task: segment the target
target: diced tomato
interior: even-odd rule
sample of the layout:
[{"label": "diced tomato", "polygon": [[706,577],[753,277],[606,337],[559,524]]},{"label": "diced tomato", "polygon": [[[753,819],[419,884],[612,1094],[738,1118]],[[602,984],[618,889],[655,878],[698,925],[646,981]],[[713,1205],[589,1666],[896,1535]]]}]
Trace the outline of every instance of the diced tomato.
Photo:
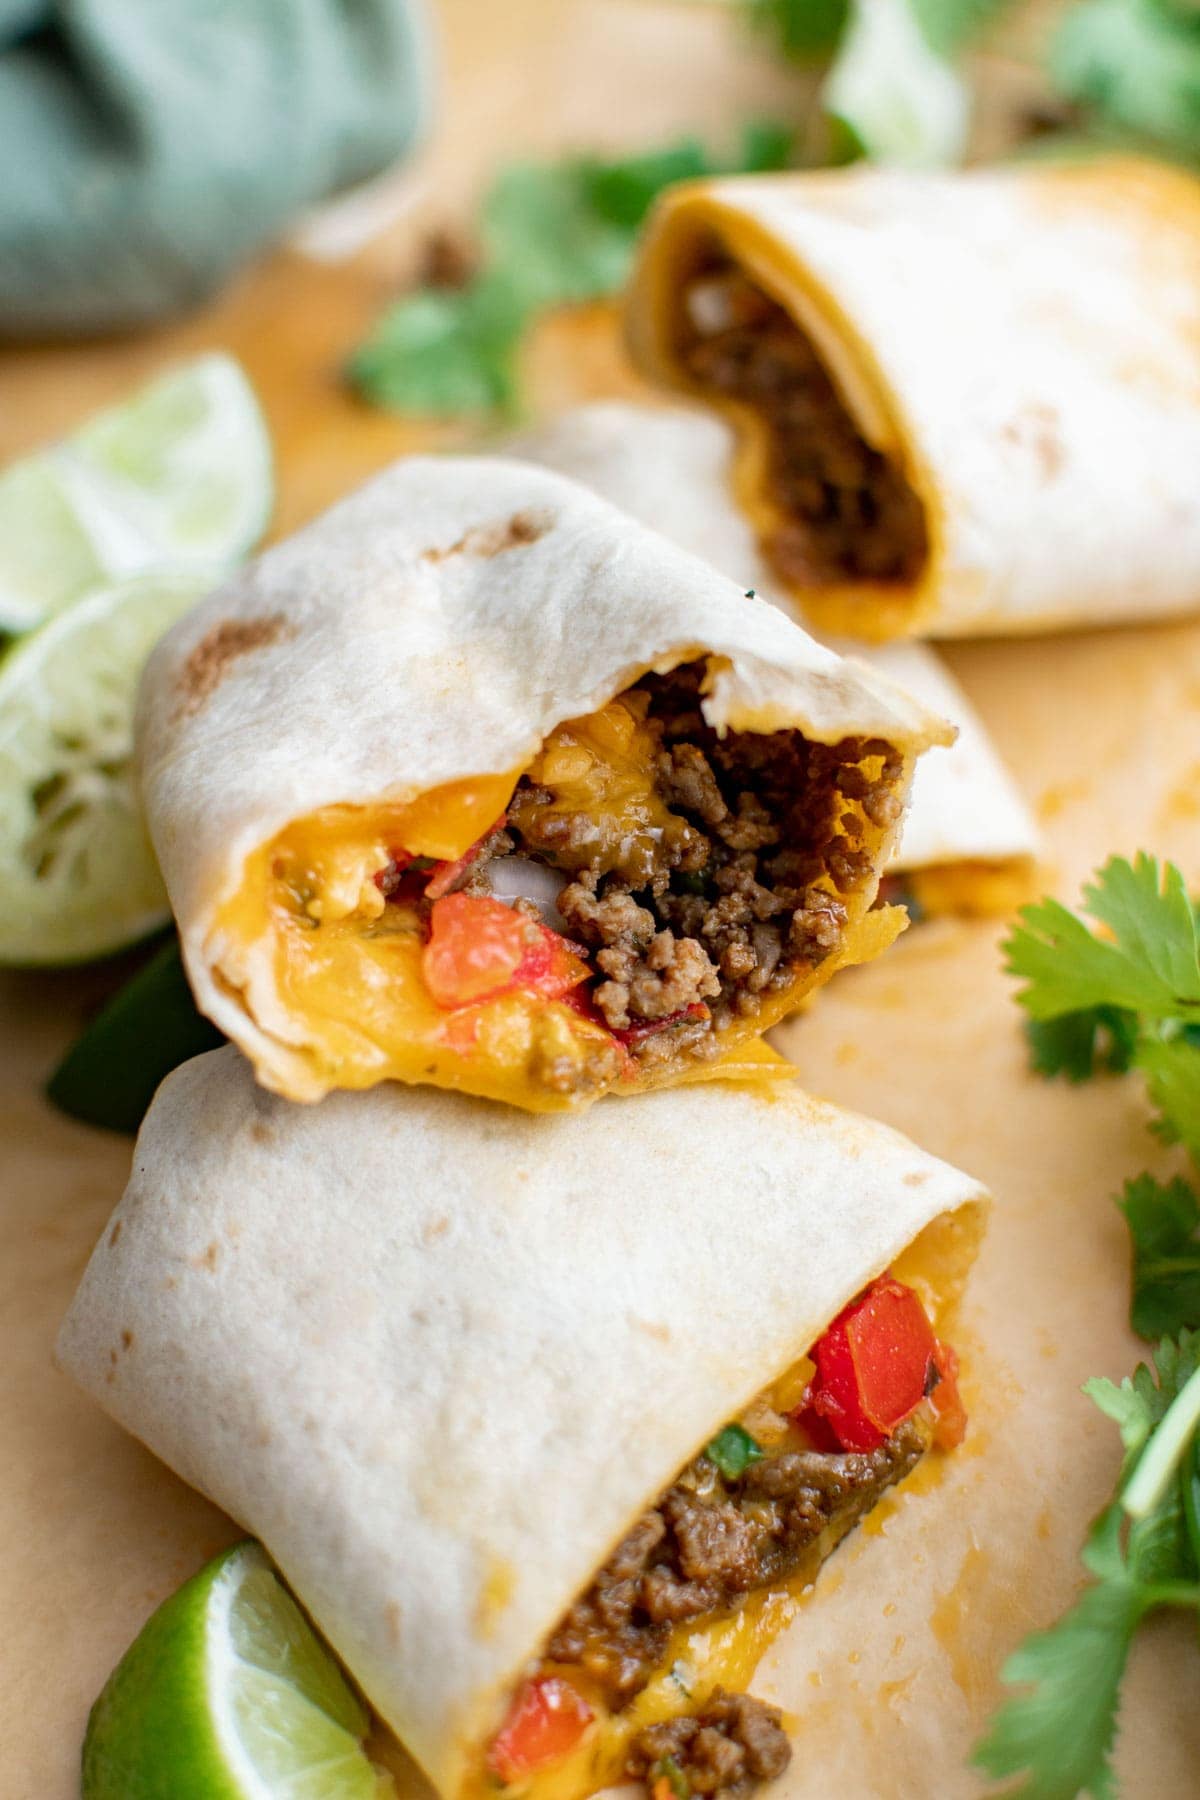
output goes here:
[{"label": "diced tomato", "polygon": [[587,964],[566,939],[548,927],[526,921],[531,936],[514,978],[514,986],[533,992],[546,999],[561,999],[587,979],[591,972]]},{"label": "diced tomato", "polygon": [[953,1348],[939,1341],[935,1349],[933,1361],[938,1380],[929,1397],[935,1416],[934,1442],[943,1450],[955,1449],[964,1441],[968,1420],[957,1382],[959,1364],[957,1355]]},{"label": "diced tomato", "polygon": [[423,953],[423,974],[429,990],[437,1005],[448,1008],[466,1005],[510,988],[526,949],[525,919],[504,904],[488,897],[453,894],[435,902],[430,915],[430,936]]},{"label": "diced tomato", "polygon": [[640,1022],[623,1029],[614,1029],[613,1034],[622,1045],[630,1047],[640,1043],[661,1031],[684,1022],[710,1018],[710,1010],[704,1002],[695,1002],[675,1012],[657,1020]]},{"label": "diced tomato", "polygon": [[[866,1452],[877,1447],[929,1396],[943,1425],[937,1439],[948,1447],[961,1438],[966,1422],[955,1384],[956,1360],[950,1348],[940,1345],[916,1292],[888,1275],[870,1285],[839,1316],[811,1351],[817,1374],[805,1397],[809,1420],[823,1420],[843,1449]],[[937,1403],[937,1389],[946,1386],[944,1403]]]},{"label": "diced tomato", "polygon": [[559,999],[585,979],[591,971],[561,936],[491,897],[456,893],[436,899],[430,913],[430,936],[423,954],[423,974],[429,991],[438,1006],[452,1010],[520,988],[547,1000]]},{"label": "diced tomato", "polygon": [[477,860],[485,840],[506,823],[507,814],[502,814],[476,842],[460,857],[453,861],[441,861],[435,863],[425,890],[426,897],[435,900],[448,893],[466,871]]},{"label": "diced tomato", "polygon": [[503,1726],[493,1740],[488,1753],[488,1766],[504,1783],[511,1783],[566,1756],[577,1745],[593,1715],[590,1707],[570,1682],[560,1677],[548,1676],[526,1681],[516,1696]]}]

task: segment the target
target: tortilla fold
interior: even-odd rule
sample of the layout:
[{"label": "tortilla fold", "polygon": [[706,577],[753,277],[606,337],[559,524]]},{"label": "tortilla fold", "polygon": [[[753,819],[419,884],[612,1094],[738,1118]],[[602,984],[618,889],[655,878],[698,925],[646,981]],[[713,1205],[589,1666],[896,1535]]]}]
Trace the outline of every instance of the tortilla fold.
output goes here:
[{"label": "tortilla fold", "polygon": [[[652,378],[720,406],[740,432],[735,489],[769,557],[817,626],[869,639],[1033,632],[1179,614],[1200,606],[1200,183],[1183,172],[1130,157],[1068,165],[1045,163],[942,175],[870,169],[701,181],[671,190],[649,220],[629,300],[628,331],[636,359]],[[823,370],[821,425],[809,431],[795,410],[800,349]],[[890,507],[892,563],[857,549]],[[729,325],[747,328],[760,352],[749,364]],[[717,288],[731,273],[745,277],[724,313]],[[830,422],[829,383],[849,433]],[[771,304],[747,324],[750,293]],[[816,390],[809,370],[800,403],[809,407]],[[824,460],[808,454],[820,439],[832,445]]]},{"label": "tortilla fold", "polygon": [[[585,485],[792,615],[799,609],[765,563],[748,520],[733,496],[734,433],[722,419],[699,409],[604,400],[575,408],[513,440],[511,454],[550,467]],[[887,873],[913,877],[911,886],[928,911],[1005,912],[1027,896],[1040,841],[1034,821],[965,693],[936,653],[918,642],[871,646],[839,638],[830,646],[850,657],[859,657],[958,726],[956,741],[919,759],[901,838]]]},{"label": "tortilla fold", "polygon": [[[831,789],[823,819],[860,868],[829,901],[845,914],[834,949],[786,964],[758,1013],[713,1026],[716,1049],[755,1062],[752,1039],[842,965],[877,953],[899,929],[896,913],[871,908],[919,751],[950,739],[953,729],[883,677],[834,655],[765,603],[746,602],[736,585],[564,477],[507,460],[414,458],[402,462],[210,595],[158,647],[142,680],[137,739],[143,800],[198,1004],[251,1057],[262,1082],[299,1101],[393,1077],[459,1087],[537,1109],[577,1106],[601,1091],[679,1078],[677,1063],[557,1089],[530,1074],[552,1024],[550,1063],[584,1046],[618,1068],[610,1032],[578,1010],[508,992],[454,1037],[421,978],[423,950],[414,915],[385,909],[381,881],[395,844],[421,859],[463,859],[512,805],[515,784],[557,726],[595,714],[649,673],[702,663],[704,728],[717,734],[793,732],[855,762],[856,780],[883,762],[892,817]],[[693,1079],[726,1069],[719,1055],[693,1069]],[[648,776],[649,755],[625,784]]]},{"label": "tortilla fold", "polygon": [[121,1424],[260,1539],[382,1716],[448,1798],[478,1788],[484,1749],[527,1662],[628,1529],[722,1424],[796,1360],[862,1286],[889,1266],[939,1296],[938,1330],[953,1306],[982,1227],[979,1186],[887,1129],[814,1101],[793,1087],[681,1089],[646,1096],[636,1110],[599,1106],[581,1117],[543,1119],[449,1095],[390,1086],[297,1109],[257,1088],[250,1067],[229,1047],[188,1063],[164,1083],[140,1133],[129,1187],[94,1254],[58,1339],[60,1362]]}]

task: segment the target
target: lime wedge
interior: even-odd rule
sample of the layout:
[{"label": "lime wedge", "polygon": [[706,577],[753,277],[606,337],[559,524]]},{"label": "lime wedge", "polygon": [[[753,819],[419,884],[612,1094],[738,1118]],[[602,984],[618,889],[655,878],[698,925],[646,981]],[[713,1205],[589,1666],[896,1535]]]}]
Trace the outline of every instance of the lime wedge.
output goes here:
[{"label": "lime wedge", "polygon": [[70,439],[10,467],[0,478],[0,630],[16,633],[29,629],[91,589],[157,567],[223,569],[240,560],[264,531],[273,501],[271,448],[265,422],[251,387],[234,359],[214,352],[179,367],[139,391],[132,399],[97,416]]},{"label": "lime wedge", "polygon": [[92,1710],[83,1751],[82,1800],[381,1800],[395,1792],[390,1780],[372,1765],[361,1747],[370,1718],[257,1544],[245,1543],[218,1557],[158,1609],[119,1664]]},{"label": "lime wedge", "polygon": [[131,769],[134,701],[139,674],[154,643],[215,581],[197,572],[147,576],[93,593],[13,645],[0,661],[0,964],[65,964],[103,955],[142,938],[168,918],[167,901],[137,803]]}]

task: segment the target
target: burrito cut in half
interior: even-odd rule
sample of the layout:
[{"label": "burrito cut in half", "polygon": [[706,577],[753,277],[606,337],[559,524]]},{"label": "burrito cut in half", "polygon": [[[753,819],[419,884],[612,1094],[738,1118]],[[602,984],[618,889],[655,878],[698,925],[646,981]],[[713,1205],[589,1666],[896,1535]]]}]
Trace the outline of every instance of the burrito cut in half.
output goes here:
[{"label": "burrito cut in half", "polygon": [[1027,632],[1170,615],[1200,608],[1200,182],[1179,171],[1138,159],[1105,159],[1074,166],[1044,163],[964,173],[922,174],[873,169],[704,181],[673,189],[649,220],[629,304],[630,343],[646,373],[719,408],[739,429],[736,489],[771,567],[820,627],[869,639]]},{"label": "burrito cut in half", "polygon": [[[1036,825],[965,693],[935,652],[915,641],[870,646],[839,638],[830,647],[863,659],[957,726],[957,739],[919,759],[899,845],[881,885],[887,899],[903,899],[913,912],[1007,913],[1028,897],[1039,843]],[[764,562],[748,520],[734,499],[735,438],[725,420],[699,409],[604,400],[573,409],[513,440],[510,453],[555,469],[589,487],[759,595],[791,611],[795,605]]]},{"label": "burrito cut in half", "polygon": [[835,656],[771,608],[574,483],[508,460],[414,458],[400,464],[207,598],[162,643],[149,663],[139,700],[138,755],[143,798],[197,1001],[274,1089],[300,1101],[390,1078],[455,1087],[541,1111],[576,1106],[599,1095],[763,1065],[756,1037],[841,966],[876,953],[897,933],[903,912],[871,907],[899,830],[916,754],[953,729],[884,678]]},{"label": "burrito cut in half", "polygon": [[550,1119],[394,1084],[298,1109],[257,1088],[248,1065],[229,1047],[186,1064],[161,1087],[139,1137],[129,1188],[96,1250],[59,1337],[59,1361],[124,1426],[261,1540],[370,1700],[448,1800],[496,1791],[577,1800],[628,1772],[735,1800],[788,1760],[779,1714],[744,1693],[762,1653],[797,1614],[825,1556],[919,1462],[934,1476],[965,1431],[953,1351],[954,1311],[983,1223],[979,1186],[885,1128],[812,1100],[791,1084],[679,1087],[621,1106]]}]

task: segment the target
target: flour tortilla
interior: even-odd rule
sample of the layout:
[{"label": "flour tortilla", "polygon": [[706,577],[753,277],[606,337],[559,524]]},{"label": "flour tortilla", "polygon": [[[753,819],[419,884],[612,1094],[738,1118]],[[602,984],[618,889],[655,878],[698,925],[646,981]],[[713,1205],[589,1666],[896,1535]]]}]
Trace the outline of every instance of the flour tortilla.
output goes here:
[{"label": "flour tortilla", "polygon": [[[882,586],[828,585],[795,590],[819,625],[868,638],[1032,632],[1200,610],[1200,184],[1181,172],[1137,159],[1110,159],[1073,167],[1045,164],[945,175],[874,169],[705,181],[677,188],[661,203],[648,225],[629,303],[629,337],[643,370],[672,387],[689,390],[673,341],[680,296],[702,245],[715,239],[808,333],[867,442],[898,462],[924,506],[931,550],[918,579]],[[757,530],[770,525],[762,478],[763,438],[743,409],[737,483]]]},{"label": "flour tortilla", "polygon": [[[409,801],[440,784],[523,767],[555,724],[598,708],[649,669],[666,669],[707,652],[713,681],[704,709],[712,725],[766,731],[797,726],[820,743],[860,734],[887,739],[911,762],[926,746],[951,741],[952,728],[881,675],[841,659],[765,603],[747,603],[736,584],[562,476],[504,459],[413,457],[398,464],[213,593],[169,633],[150,660],[141,688],[137,737],[141,787],[153,841],[179,927],[188,974],[200,1008],[252,1056],[261,1079],[294,1099],[316,1100],[329,1086],[306,1052],[305,1025],[281,1004],[269,955],[231,980],[216,916],[241,887],[246,859],[290,823],[329,805]],[[874,896],[864,888],[848,899],[849,945]],[[878,841],[879,864],[890,856],[899,822]]]},{"label": "flour tortilla", "polygon": [[[797,607],[765,564],[746,515],[738,509],[731,485],[735,443],[732,430],[720,417],[692,408],[603,401],[575,408],[512,441],[511,454],[558,470],[587,486],[766,599],[793,613]],[[962,903],[971,908],[997,870],[1006,870],[1018,881],[1029,881],[1040,843],[1034,821],[963,690],[934,652],[918,642],[866,647],[841,638],[831,647],[867,662],[959,727],[956,742],[925,755],[918,764],[901,839],[889,869],[894,873],[955,869]]]},{"label": "flour tortilla", "polygon": [[518,1674],[630,1525],[719,1427],[804,1352],[846,1302],[934,1221],[953,1213],[965,1258],[981,1225],[979,1186],[887,1129],[813,1100],[794,1087],[678,1089],[572,1118],[538,1118],[454,1095],[388,1086],[298,1109],[258,1089],[249,1066],[229,1047],[186,1064],[161,1087],[138,1140],[131,1182],[91,1261],[58,1340],[59,1361],[125,1427],[262,1541],[378,1710],[446,1796],[458,1794],[470,1760],[495,1730]]}]

